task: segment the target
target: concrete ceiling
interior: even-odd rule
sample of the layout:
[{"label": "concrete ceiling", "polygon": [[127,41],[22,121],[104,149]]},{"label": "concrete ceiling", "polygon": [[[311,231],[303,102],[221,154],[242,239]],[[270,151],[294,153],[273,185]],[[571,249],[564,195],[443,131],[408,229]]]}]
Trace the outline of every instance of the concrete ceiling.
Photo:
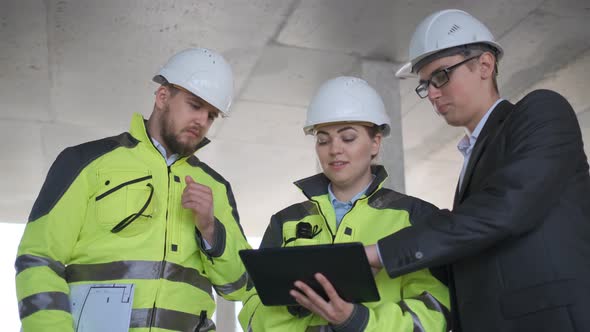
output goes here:
[{"label": "concrete ceiling", "polygon": [[[578,113],[587,141],[590,136],[590,98],[586,90],[590,68],[590,3],[586,0],[461,1],[323,0],[272,0],[178,1],[2,0],[0,4],[0,193],[0,222],[24,222],[52,161],[63,147],[125,131],[133,111],[150,116],[156,85],[149,80],[165,59],[177,51],[190,46],[208,47],[222,52],[234,69],[238,94],[230,118],[216,122],[209,135],[213,143],[198,153],[200,157],[221,173],[232,183],[244,227],[248,235],[261,236],[272,212],[304,198],[290,182],[317,172],[312,140],[302,134],[306,107],[314,91],[325,79],[344,74],[359,75],[364,60],[390,62],[393,68],[407,60],[407,47],[415,25],[433,11],[446,8],[464,9],[481,19],[491,30],[505,49],[507,56],[501,61],[499,82],[502,96],[514,100],[531,90],[539,88],[555,89],[567,97]],[[454,146],[462,134],[461,129],[448,127],[413,91],[416,82],[405,80],[400,82],[406,192],[445,207],[449,207],[462,159]]]}]

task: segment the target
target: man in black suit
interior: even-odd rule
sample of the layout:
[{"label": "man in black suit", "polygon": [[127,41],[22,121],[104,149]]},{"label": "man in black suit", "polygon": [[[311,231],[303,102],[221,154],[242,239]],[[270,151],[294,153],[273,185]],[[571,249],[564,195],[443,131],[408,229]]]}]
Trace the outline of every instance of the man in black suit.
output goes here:
[{"label": "man in black suit", "polygon": [[504,51],[483,24],[467,13],[457,10],[445,10],[431,15],[417,27],[410,46],[410,63],[398,71],[398,76],[408,72],[419,76],[418,95],[428,99],[449,125],[465,127],[467,133],[458,146],[465,159],[458,183],[453,210],[440,210],[426,217],[419,223],[380,240],[377,245],[366,247],[368,259],[375,268],[384,267],[391,278],[425,268],[446,267],[452,303],[453,331],[590,331],[590,175],[577,118],[569,103],[558,93],[547,90],[536,90],[514,104],[500,98],[496,83],[497,63]]}]

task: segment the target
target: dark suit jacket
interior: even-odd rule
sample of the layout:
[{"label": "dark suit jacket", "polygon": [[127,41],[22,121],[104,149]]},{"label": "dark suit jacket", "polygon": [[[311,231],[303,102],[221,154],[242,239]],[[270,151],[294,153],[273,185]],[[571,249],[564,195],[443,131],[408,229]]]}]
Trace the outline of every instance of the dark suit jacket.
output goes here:
[{"label": "dark suit jacket", "polygon": [[453,331],[561,331],[590,331],[590,174],[576,115],[567,101],[557,93],[546,90],[538,90],[529,94],[515,105],[505,101],[496,106],[479,135],[466,170],[462,187],[458,188],[453,211],[441,210],[410,227],[379,241],[379,249],[385,267],[391,278],[424,268],[448,265],[449,287],[453,304]]}]

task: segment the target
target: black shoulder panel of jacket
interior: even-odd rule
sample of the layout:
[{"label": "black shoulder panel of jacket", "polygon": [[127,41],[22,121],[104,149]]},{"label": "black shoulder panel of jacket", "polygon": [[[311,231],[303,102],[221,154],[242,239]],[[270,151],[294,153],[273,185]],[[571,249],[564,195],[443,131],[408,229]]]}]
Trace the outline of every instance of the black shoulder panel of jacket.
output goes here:
[{"label": "black shoulder panel of jacket", "polygon": [[376,209],[387,209],[406,210],[410,215],[410,222],[415,225],[421,222],[425,221],[425,217],[438,210],[437,207],[432,204],[415,197],[403,194],[387,188],[381,188],[370,197],[368,203],[370,206]]},{"label": "black shoulder panel of jacket", "polygon": [[410,210],[412,206],[412,199],[409,200],[407,195],[398,192],[387,188],[382,188],[369,197],[368,204],[372,207],[376,209],[397,209]]},{"label": "black shoulder panel of jacket", "polygon": [[[387,188],[382,188],[369,198],[368,204],[374,208],[379,209],[387,209],[404,210],[408,212],[411,225],[417,225],[427,223],[430,221],[429,216],[435,211],[439,211],[437,207],[432,204],[415,197],[403,194]],[[429,268],[430,273],[441,282],[448,286],[448,273],[445,266],[438,266]]]},{"label": "black shoulder panel of jacket", "polygon": [[282,210],[275,214],[275,218],[282,223],[289,221],[301,220],[307,216],[311,215],[315,215],[320,213],[316,204],[310,201],[306,201],[294,204]]},{"label": "black shoulder panel of jacket", "polygon": [[260,248],[281,247],[283,243],[283,223],[290,221],[298,221],[309,215],[318,214],[320,213],[315,203],[309,201],[305,201],[300,203],[294,204],[284,209],[273,215],[260,244]]},{"label": "black shoulder panel of jacket", "polygon": [[246,238],[240,222],[237,206],[230,183],[218,173],[205,163],[199,160],[196,156],[192,155],[187,159],[187,163],[192,166],[200,168],[206,173],[211,176],[214,180],[224,185],[226,188],[228,200],[229,203],[232,208],[232,214],[244,238]]},{"label": "black shoulder panel of jacket", "polygon": [[67,148],[60,153],[52,165],[49,171],[45,181],[29,215],[28,221],[31,222],[36,220],[50,211],[65,193],[83,169],[93,161],[105,154],[119,147],[133,148],[138,142],[130,133],[126,132],[119,135],[81,144],[79,145]]}]

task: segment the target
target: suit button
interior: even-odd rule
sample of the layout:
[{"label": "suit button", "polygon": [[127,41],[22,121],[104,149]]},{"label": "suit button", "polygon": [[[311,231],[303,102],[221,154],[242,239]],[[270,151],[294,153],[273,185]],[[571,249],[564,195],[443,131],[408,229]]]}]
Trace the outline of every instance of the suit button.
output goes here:
[{"label": "suit button", "polygon": [[423,258],[423,253],[421,251],[417,251],[415,254],[415,258],[418,259],[418,260]]}]

